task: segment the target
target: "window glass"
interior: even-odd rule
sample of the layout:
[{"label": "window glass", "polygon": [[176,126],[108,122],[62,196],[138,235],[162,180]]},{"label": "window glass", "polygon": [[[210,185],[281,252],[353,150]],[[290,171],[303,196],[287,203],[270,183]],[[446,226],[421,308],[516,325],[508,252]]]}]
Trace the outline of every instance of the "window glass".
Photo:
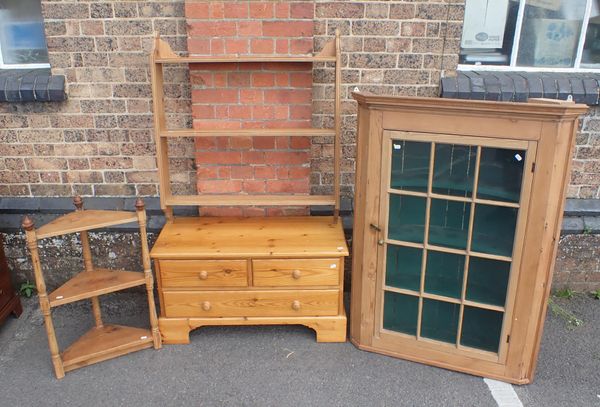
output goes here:
[{"label": "window glass", "polygon": [[584,46],[582,57],[581,66],[584,68],[600,68],[600,7],[597,1],[593,1],[591,7],[591,11]]},{"label": "window glass", "polygon": [[41,11],[41,2],[38,0],[2,0],[0,3],[0,49],[3,65],[48,63],[48,54]]},{"label": "window glass", "polygon": [[524,11],[523,24],[517,59],[517,66],[550,67],[557,67],[561,68],[574,66],[575,59],[586,8],[587,0],[527,0]]}]

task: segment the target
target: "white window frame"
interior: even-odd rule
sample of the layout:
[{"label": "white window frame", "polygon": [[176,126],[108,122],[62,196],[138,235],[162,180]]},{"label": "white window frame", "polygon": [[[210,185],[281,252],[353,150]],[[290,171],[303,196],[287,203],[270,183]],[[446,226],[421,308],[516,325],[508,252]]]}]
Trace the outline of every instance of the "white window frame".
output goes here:
[{"label": "white window frame", "polygon": [[456,67],[458,71],[501,71],[512,72],[516,71],[525,72],[592,72],[596,73],[600,71],[600,63],[597,68],[580,67],[589,20],[591,14],[592,4],[593,0],[586,0],[586,9],[583,18],[581,31],[576,56],[574,63],[574,67],[541,67],[517,66],[517,59],[519,47],[526,0],[520,0],[516,23],[515,32],[513,39],[513,48],[510,57],[509,65],[460,64]]}]

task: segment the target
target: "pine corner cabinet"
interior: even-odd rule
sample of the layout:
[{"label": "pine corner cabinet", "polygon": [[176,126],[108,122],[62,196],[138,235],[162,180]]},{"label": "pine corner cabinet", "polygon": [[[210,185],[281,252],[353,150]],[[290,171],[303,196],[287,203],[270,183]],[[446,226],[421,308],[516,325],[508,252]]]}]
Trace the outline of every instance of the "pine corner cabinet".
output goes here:
[{"label": "pine corner cabinet", "polygon": [[359,106],[350,329],[351,341],[359,348],[436,366],[520,384],[531,383],[536,366],[559,235],[566,189],[569,181],[570,162],[579,116],[586,112],[588,106],[539,98],[526,103],[509,103],[428,98],[384,97],[354,93]]}]

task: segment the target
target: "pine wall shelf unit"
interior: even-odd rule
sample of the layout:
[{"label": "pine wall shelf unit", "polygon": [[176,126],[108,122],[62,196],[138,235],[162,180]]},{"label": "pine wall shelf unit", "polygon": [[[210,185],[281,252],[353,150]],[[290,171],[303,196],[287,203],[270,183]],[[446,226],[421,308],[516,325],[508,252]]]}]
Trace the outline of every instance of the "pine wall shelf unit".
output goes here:
[{"label": "pine wall shelf unit", "polygon": [[[151,65],[154,112],[154,126],[157,149],[161,206],[168,220],[150,253],[156,266],[160,308],[159,325],[164,343],[189,343],[189,331],[202,326],[215,325],[253,325],[298,324],[314,328],[319,342],[338,342],[346,340],[346,318],[343,302],[344,259],[348,252],[339,215],[340,201],[340,107],[341,68],[340,63],[340,37],[337,31],[336,36],[315,56],[259,56],[180,57],[173,52],[167,43],[157,37],[150,59]],[[163,68],[164,64],[243,63],[328,63],[335,64],[334,128],[250,129],[227,130],[206,128],[196,129],[167,129],[164,109]],[[209,136],[334,136],[334,186],[332,195],[221,195],[205,194],[180,196],[172,194],[169,181],[168,156],[168,139],[172,137],[204,137]],[[268,217],[264,218],[188,217],[173,218],[173,207],[178,205],[199,206],[333,206],[333,216]]]},{"label": "pine wall shelf unit", "polygon": [[[77,197],[73,200],[77,210],[56,219],[36,229],[32,220],[26,216],[22,225],[26,233],[27,245],[30,251],[40,306],[43,316],[56,377],[63,378],[66,372],[149,347],[161,348],[161,341],[155,307],[153,290],[154,286],[146,234],[146,215],[143,201],[139,198],[136,203],[136,212],[96,210],[84,210],[82,198]],[[88,231],[137,221],[140,229],[141,247],[144,272],[112,270],[94,267]],[[85,269],[51,292],[47,293],[38,247],[38,241],[44,239],[79,232]],[[102,319],[99,296],[138,286],[145,286],[149,305],[150,329],[104,324]],[[52,308],[87,299],[91,301],[95,326],[60,353],[51,314]]]},{"label": "pine wall shelf unit", "polygon": [[587,105],[538,99],[525,104],[426,98],[383,97],[354,93],[359,106],[350,336],[353,343],[362,349],[519,384],[530,383],[535,371],[556,253],[578,117],[587,111]]}]

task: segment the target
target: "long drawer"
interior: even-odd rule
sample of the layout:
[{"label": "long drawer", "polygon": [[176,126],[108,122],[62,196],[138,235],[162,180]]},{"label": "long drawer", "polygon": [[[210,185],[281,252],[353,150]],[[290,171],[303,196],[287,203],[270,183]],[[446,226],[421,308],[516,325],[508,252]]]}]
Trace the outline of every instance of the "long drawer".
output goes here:
[{"label": "long drawer", "polygon": [[261,291],[163,291],[165,311],[165,317],[245,317],[260,316],[264,317],[273,316],[332,316],[338,314],[339,290],[269,291],[259,290]]},{"label": "long drawer", "polygon": [[160,270],[161,284],[163,288],[191,288],[214,287],[244,287],[248,285],[247,260],[160,260],[159,266]]},{"label": "long drawer", "polygon": [[279,259],[257,260],[252,260],[253,276],[253,284],[256,286],[268,287],[289,286],[337,286],[340,282],[340,262],[338,258],[332,259]]}]

